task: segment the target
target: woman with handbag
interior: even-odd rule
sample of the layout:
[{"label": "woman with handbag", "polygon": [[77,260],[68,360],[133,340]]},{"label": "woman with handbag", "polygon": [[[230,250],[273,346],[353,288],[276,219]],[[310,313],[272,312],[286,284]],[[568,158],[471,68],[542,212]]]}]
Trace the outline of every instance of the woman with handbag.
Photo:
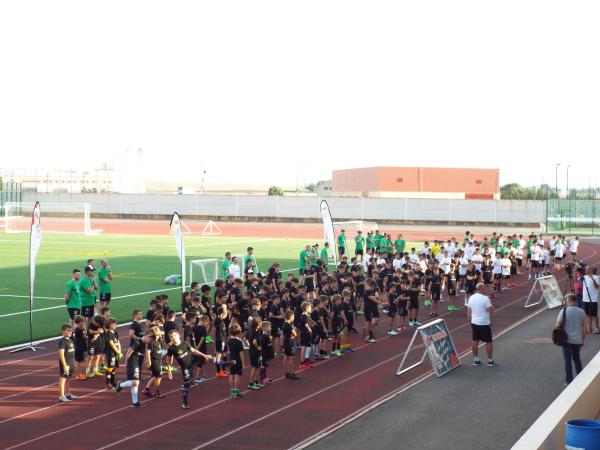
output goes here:
[{"label": "woman with handbag", "polygon": [[559,313],[555,329],[553,333],[553,339],[556,344],[562,347],[565,369],[566,383],[569,384],[573,379],[572,365],[574,364],[576,372],[578,375],[582,369],[582,365],[580,357],[580,350],[584,342],[586,334],[586,329],[585,325],[586,319],[585,311],[577,306],[577,296],[570,293],[567,297],[567,304]]}]

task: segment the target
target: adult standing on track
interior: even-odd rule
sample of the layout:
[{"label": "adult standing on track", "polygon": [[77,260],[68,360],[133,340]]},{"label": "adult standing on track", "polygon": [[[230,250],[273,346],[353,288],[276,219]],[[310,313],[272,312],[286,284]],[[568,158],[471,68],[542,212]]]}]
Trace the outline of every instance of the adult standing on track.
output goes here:
[{"label": "adult standing on track", "polygon": [[94,315],[94,311],[96,300],[96,291],[98,287],[95,280],[92,266],[88,265],[85,270],[85,275],[80,281],[80,296],[81,300],[82,316],[86,318],[89,325]]},{"label": "adult standing on track", "polygon": [[306,245],[304,249],[300,252],[299,263],[299,273],[301,277],[303,273],[303,272],[306,268],[307,262],[309,262],[310,258],[310,252],[311,248],[310,245]]},{"label": "adult standing on track", "polygon": [[497,365],[493,358],[493,349],[491,325],[491,315],[494,310],[489,297],[486,295],[486,286],[482,283],[478,283],[476,287],[477,292],[470,297],[467,304],[467,314],[472,330],[472,351],[474,358],[473,365],[478,366],[482,365],[478,352],[479,343],[484,342],[486,347],[486,351],[488,359],[488,368]]},{"label": "adult standing on track", "polygon": [[99,288],[99,300],[98,309],[101,310],[105,307],[109,307],[111,299],[112,287],[112,283],[113,277],[111,269],[106,259],[101,259],[101,267],[98,272]]},{"label": "adult standing on track", "polygon": [[81,315],[80,283],[81,273],[79,269],[74,269],[72,272],[72,279],[66,284],[66,288],[65,299],[66,305],[71,321],[71,326],[74,327],[75,326],[74,321],[75,317]]},{"label": "adult standing on track", "polygon": [[586,334],[586,315],[584,311],[577,306],[577,297],[574,293],[567,296],[567,304],[566,308],[561,309],[557,319],[557,327],[562,326],[564,315],[566,313],[566,321],[564,324],[564,329],[567,335],[567,343],[562,347],[564,360],[566,383],[569,384],[573,379],[572,365],[575,365],[576,375],[582,371],[582,365],[580,357],[580,350],[583,345]]},{"label": "adult standing on track", "polygon": [[583,279],[582,305],[587,317],[586,330],[589,333],[599,334],[598,309],[598,297],[600,285],[600,277],[594,274],[594,269],[588,266],[586,269],[586,273]]}]

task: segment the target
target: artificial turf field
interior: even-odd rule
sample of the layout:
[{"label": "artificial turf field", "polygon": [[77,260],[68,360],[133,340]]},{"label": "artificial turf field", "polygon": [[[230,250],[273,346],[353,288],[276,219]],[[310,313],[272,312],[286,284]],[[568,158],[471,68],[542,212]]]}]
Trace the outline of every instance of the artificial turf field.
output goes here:
[{"label": "artificial turf field", "polygon": [[[82,270],[88,258],[94,258],[99,269],[101,259],[107,258],[114,274],[111,313],[120,323],[131,320],[131,313],[134,308],[146,310],[150,301],[158,292],[170,294],[170,306],[179,311],[181,286],[166,286],[163,279],[168,275],[181,273],[173,236],[168,235],[117,235],[103,234],[95,236],[44,234],[37,260],[33,311],[33,340],[58,336],[61,324],[69,320],[65,306],[64,297],[65,286],[73,269],[78,268]],[[29,307],[28,256],[29,236],[25,234],[0,234],[0,348],[29,341]],[[275,261],[280,262],[282,272],[297,269],[299,253],[306,244],[315,242],[308,239],[261,238],[212,236],[184,236],[186,259],[222,258],[225,252],[229,251],[234,255],[244,255],[249,244],[254,247],[259,270],[265,271]],[[352,243],[349,249],[353,254]]]}]

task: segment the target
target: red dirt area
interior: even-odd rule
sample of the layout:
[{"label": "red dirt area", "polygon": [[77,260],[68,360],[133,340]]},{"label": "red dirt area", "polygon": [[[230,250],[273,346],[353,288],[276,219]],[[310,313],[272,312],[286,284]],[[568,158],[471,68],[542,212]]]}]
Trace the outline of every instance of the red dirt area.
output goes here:
[{"label": "red dirt area", "polygon": [[[376,327],[377,344],[365,344],[359,335],[350,334],[354,353],[320,362],[312,370],[298,371],[301,381],[283,380],[281,357],[272,360],[269,365],[269,375],[274,381],[259,391],[249,391],[244,387],[248,380],[248,367],[244,369],[241,388],[245,397],[240,400],[229,399],[227,380],[214,378],[215,370],[211,363],[205,366],[209,381],[190,390],[191,410],[182,410],[180,393],[181,373],[175,373],[173,381],[164,380],[160,390],[168,396],[162,399],[141,398],[147,408],[137,411],[129,407],[130,399],[128,389],[119,395],[104,390],[102,377],[73,383],[73,392],[81,398],[69,404],[58,404],[56,391],[57,369],[55,343],[47,343],[47,349],[37,354],[0,354],[0,441],[3,448],[45,449],[103,449],[107,448],[144,449],[150,447],[176,449],[252,449],[271,450],[292,448],[367,409],[381,399],[407,388],[432,373],[428,361],[399,376],[395,372],[403,355],[408,351],[407,365],[415,363],[424,352],[421,343],[409,350],[408,345],[414,330],[406,331],[395,337],[386,337],[386,327],[383,323]],[[495,300],[494,333],[499,334],[546,307],[541,304],[528,309],[523,306],[532,284],[524,274],[516,280],[517,286]],[[441,314],[447,324],[459,354],[468,353],[471,345],[470,328],[463,308],[457,312],[445,312]],[[586,245],[581,248],[581,256],[590,263],[598,264],[600,246]],[[426,308],[421,308],[419,317],[424,324],[428,320]],[[121,331],[123,346],[127,346],[127,328]],[[125,370],[121,367],[117,373],[118,379],[123,380]],[[564,281],[564,272],[556,276],[561,286]],[[462,367],[451,373],[447,377],[470,368]],[[358,330],[364,324],[359,315]],[[462,297],[457,297],[457,304],[462,304]],[[209,353],[215,352],[211,343]]]},{"label": "red dirt area", "polygon": [[[319,223],[310,224],[298,223],[263,222],[216,222],[223,236],[234,237],[253,237],[319,239],[323,239],[323,225]],[[144,220],[106,219],[92,219],[92,225],[93,229],[101,229],[104,234],[164,235],[169,233],[169,221]],[[461,241],[467,227],[399,225],[380,225],[381,232],[390,233],[394,239],[400,233],[407,241],[418,241],[440,239],[446,240],[454,237]],[[207,222],[185,222],[194,235],[199,235]],[[493,228],[471,227],[470,229],[477,238],[491,235]],[[505,234],[519,233],[526,234],[532,230],[518,229],[505,231]],[[354,237],[354,231],[350,231],[349,236]],[[500,233],[504,230],[496,230]]]}]

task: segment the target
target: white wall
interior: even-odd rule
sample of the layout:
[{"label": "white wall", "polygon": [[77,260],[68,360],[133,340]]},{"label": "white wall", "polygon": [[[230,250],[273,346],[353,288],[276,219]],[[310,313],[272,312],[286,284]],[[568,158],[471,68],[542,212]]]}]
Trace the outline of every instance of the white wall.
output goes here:
[{"label": "white wall", "polygon": [[[168,215],[175,211],[183,215],[207,216],[301,218],[319,219],[319,197],[293,196],[276,197],[245,195],[159,194],[97,194],[35,193],[23,192],[23,201],[60,202],[86,202],[91,204],[91,213]],[[377,198],[351,198],[329,197],[327,199],[335,219],[410,221],[529,223],[545,223],[545,201],[508,200],[465,200],[443,199]]]}]

